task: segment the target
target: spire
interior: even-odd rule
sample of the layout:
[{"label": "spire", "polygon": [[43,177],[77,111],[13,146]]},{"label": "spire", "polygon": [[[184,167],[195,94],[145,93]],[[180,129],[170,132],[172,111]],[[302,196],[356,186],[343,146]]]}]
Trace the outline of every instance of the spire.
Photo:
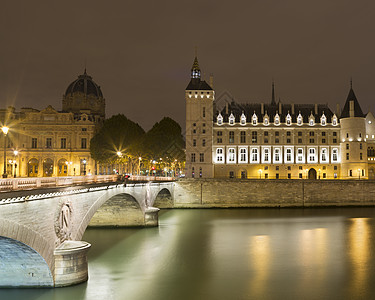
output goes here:
[{"label": "spire", "polygon": [[192,66],[191,73],[191,78],[200,78],[201,72],[198,61],[198,60],[196,55]]},{"label": "spire", "polygon": [[271,105],[276,105],[275,98],[274,82],[274,81],[273,79],[272,82],[272,94]]},{"label": "spire", "polygon": [[357,117],[364,117],[362,110],[352,87],[352,80],[350,80],[350,90],[347,97],[343,110],[342,110],[340,118]]}]

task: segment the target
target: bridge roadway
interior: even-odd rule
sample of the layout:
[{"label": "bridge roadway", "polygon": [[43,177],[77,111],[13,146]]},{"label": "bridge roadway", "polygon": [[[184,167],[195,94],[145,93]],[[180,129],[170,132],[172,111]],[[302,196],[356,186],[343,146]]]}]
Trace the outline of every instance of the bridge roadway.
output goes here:
[{"label": "bridge roadway", "polygon": [[85,281],[88,277],[87,260],[86,254],[91,245],[81,240],[88,225],[93,226],[158,226],[158,213],[159,209],[153,206],[168,207],[173,206],[174,183],[172,178],[137,177],[130,178],[125,183],[118,180],[118,176],[94,176],[82,178],[34,178],[0,179],[0,232],[0,287],[56,287],[70,285]]}]

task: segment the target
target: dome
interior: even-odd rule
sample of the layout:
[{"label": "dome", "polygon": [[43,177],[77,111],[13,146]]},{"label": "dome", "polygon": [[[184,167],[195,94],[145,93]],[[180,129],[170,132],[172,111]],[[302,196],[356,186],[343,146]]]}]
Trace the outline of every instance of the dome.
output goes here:
[{"label": "dome", "polygon": [[83,75],[79,75],[77,79],[69,85],[65,93],[65,96],[78,92],[82,93],[86,95],[91,95],[95,96],[99,98],[103,98],[103,95],[99,86],[93,81],[91,76],[87,75],[86,70],[86,68]]}]

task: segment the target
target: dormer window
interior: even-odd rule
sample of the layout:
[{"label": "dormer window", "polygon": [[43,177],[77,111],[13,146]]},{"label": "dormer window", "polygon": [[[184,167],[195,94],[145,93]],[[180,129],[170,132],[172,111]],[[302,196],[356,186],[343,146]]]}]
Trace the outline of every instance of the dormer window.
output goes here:
[{"label": "dormer window", "polygon": [[289,113],[289,111],[286,117],[286,125],[290,126],[291,124],[291,117]]},{"label": "dormer window", "polygon": [[240,124],[242,125],[246,125],[246,117],[242,111],[242,114],[240,120]]},{"label": "dormer window", "polygon": [[258,121],[258,118],[256,114],[255,115],[255,111],[252,117],[252,123],[253,125],[257,125]]},{"label": "dormer window", "polygon": [[229,125],[234,125],[235,121],[235,118],[232,112],[231,115],[229,117]]},{"label": "dormer window", "polygon": [[297,125],[301,126],[303,123],[303,119],[301,113],[299,113],[299,115],[297,117]]},{"label": "dormer window", "polygon": [[315,124],[315,119],[313,115],[312,116],[312,112],[311,115],[309,117],[309,124],[310,126],[314,126]]},{"label": "dormer window", "polygon": [[326,126],[326,116],[324,115],[324,111],[321,117],[320,122],[322,126]]},{"label": "dormer window", "polygon": [[274,118],[274,124],[276,125],[280,125],[280,118],[278,114],[277,112]]},{"label": "dormer window", "polygon": [[332,124],[333,126],[337,126],[337,116],[334,114],[332,118]]},{"label": "dormer window", "polygon": [[222,125],[223,123],[223,118],[220,112],[219,115],[217,117],[217,123],[218,125]]},{"label": "dormer window", "polygon": [[263,124],[266,126],[270,125],[269,124],[269,118],[267,114],[268,113],[266,113],[263,118]]}]

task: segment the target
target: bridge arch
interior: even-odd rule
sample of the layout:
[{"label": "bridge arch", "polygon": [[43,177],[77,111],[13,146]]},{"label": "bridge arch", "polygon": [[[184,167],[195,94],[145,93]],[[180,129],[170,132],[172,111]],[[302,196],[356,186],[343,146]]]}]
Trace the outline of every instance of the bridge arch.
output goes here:
[{"label": "bridge arch", "polygon": [[[139,220],[141,219],[144,220],[144,214],[140,206],[139,201],[131,194],[127,193],[122,190],[116,193],[110,195],[104,194],[99,197],[88,210],[83,218],[76,231],[73,237],[74,240],[81,240],[84,233],[87,227],[93,219],[92,226],[114,226],[114,215],[110,212],[113,212],[113,208],[117,208],[118,216],[115,217],[119,220],[121,217],[125,218],[122,222],[127,222],[127,217],[128,217]],[[127,209],[132,212],[127,216]],[[127,204],[120,205],[121,200]],[[128,226],[128,224],[118,225],[115,226]],[[105,203],[109,202],[106,207]],[[142,224],[137,225],[142,227]],[[96,217],[93,216],[98,213]],[[106,209],[110,207],[112,209]],[[102,209],[101,208],[104,205]]]},{"label": "bridge arch", "polygon": [[168,188],[162,188],[158,193],[154,199],[154,201],[151,205],[158,208],[173,208],[173,200],[171,192]]},{"label": "bridge arch", "polygon": [[0,255],[1,267],[0,269],[1,287],[54,287],[54,282],[53,277],[49,266],[41,255],[35,250],[29,246],[17,240],[0,236]]}]

